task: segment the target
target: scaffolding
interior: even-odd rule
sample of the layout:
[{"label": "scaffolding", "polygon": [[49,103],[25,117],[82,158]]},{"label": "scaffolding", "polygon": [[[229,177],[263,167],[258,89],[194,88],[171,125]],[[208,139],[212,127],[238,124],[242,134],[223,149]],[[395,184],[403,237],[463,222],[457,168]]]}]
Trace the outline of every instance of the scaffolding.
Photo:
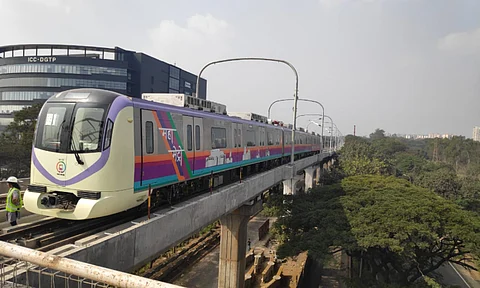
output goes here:
[{"label": "scaffolding", "polygon": [[146,287],[179,288],[179,286],[150,279],[74,260],[55,255],[42,252],[0,241],[0,287],[37,287],[39,288],[46,287],[136,287],[141,288]]}]

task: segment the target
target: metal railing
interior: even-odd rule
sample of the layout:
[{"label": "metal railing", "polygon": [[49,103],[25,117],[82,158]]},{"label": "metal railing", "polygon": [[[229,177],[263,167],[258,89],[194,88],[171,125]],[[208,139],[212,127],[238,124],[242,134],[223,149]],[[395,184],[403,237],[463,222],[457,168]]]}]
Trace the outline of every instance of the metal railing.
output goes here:
[{"label": "metal railing", "polygon": [[0,263],[0,287],[60,287],[136,287],[140,288],[147,287],[178,288],[179,286],[150,279],[78,261],[47,253],[42,252],[0,241],[0,255],[4,257]]}]

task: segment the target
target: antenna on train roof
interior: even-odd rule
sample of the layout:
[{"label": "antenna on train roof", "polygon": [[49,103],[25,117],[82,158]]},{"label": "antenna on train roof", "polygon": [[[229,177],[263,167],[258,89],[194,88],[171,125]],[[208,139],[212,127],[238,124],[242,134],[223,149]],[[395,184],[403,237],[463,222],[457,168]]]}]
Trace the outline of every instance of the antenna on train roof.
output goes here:
[{"label": "antenna on train roof", "polygon": [[190,108],[196,110],[210,112],[218,114],[227,115],[226,105],[203,99],[194,97],[190,95],[183,94],[165,93],[142,93],[142,99],[145,100],[174,106],[181,107]]},{"label": "antenna on train roof", "polygon": [[255,113],[249,112],[231,112],[227,115],[234,117],[238,117],[242,119],[259,122],[262,123],[268,123],[268,121],[267,117]]}]

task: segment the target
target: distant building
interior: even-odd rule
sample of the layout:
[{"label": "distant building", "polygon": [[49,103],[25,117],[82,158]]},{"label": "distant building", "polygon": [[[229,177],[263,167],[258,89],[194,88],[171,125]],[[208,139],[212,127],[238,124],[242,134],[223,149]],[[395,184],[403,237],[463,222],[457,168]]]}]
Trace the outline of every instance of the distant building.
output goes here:
[{"label": "distant building", "polygon": [[[72,45],[42,44],[0,46],[0,131],[13,120],[13,113],[31,105],[35,103],[41,103],[58,92],[75,88],[96,88],[114,91],[128,96],[141,98],[142,93],[180,93],[190,95],[195,94],[197,76],[193,74],[145,54],[126,50],[118,47],[112,48]],[[198,97],[206,100],[206,80],[201,78]]]},{"label": "distant building", "polygon": [[480,127],[476,126],[473,129],[473,137],[472,137],[474,141],[480,141]]},{"label": "distant building", "polygon": [[430,133],[428,135],[414,134],[397,134],[398,137],[415,140],[418,139],[436,139],[434,138],[450,139],[452,138],[456,135],[445,133],[446,134]]}]

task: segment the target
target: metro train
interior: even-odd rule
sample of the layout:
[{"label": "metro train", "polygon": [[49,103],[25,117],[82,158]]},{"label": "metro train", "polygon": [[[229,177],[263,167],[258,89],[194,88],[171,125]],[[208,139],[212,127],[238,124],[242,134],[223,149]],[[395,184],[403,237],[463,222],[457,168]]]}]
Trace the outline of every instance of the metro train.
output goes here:
[{"label": "metro train", "polygon": [[[32,213],[66,219],[79,220],[101,217],[144,206],[150,194],[154,203],[173,200],[203,188],[210,188],[237,180],[250,173],[289,163],[291,152],[291,129],[277,122],[272,124],[265,117],[251,113],[227,113],[224,105],[182,94],[156,94],[165,100],[146,99],[134,98],[101,89],[73,89],[56,94],[46,101],[39,114],[32,153],[30,184],[25,192],[24,199],[25,208]],[[321,148],[321,137],[307,132],[296,130],[295,157],[300,158],[319,153]]]}]

